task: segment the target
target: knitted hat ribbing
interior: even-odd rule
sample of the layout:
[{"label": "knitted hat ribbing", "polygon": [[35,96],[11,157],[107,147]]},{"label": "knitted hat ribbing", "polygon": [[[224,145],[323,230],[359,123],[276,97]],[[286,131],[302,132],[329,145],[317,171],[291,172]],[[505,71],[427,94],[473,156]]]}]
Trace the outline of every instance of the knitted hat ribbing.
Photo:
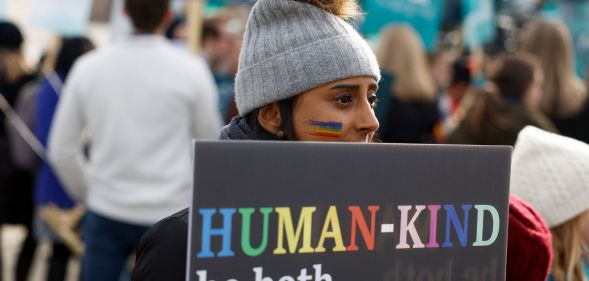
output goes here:
[{"label": "knitted hat ribbing", "polygon": [[240,57],[238,72],[236,79],[236,102],[240,115],[244,116],[255,109],[273,102],[292,97],[327,83],[351,77],[368,76],[380,81],[380,73],[376,57],[366,42],[350,24],[330,13],[313,5],[292,0],[259,0],[252,9],[247,25]]},{"label": "knitted hat ribbing", "polygon": [[548,227],[535,209],[525,202],[513,195],[510,195],[509,202],[509,214],[508,235],[507,256],[506,281],[546,281],[550,270],[553,254],[551,233]]},{"label": "knitted hat ribbing", "polygon": [[561,224],[577,216],[589,208],[589,145],[579,141],[544,131],[534,127],[528,126],[520,132],[513,154],[511,180],[511,192],[525,200],[537,209],[551,228]]}]

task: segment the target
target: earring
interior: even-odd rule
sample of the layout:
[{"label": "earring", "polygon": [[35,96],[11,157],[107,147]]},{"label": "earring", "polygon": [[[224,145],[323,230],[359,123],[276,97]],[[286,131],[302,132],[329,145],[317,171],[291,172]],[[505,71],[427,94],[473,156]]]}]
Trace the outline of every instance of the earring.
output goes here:
[{"label": "earring", "polygon": [[276,136],[280,138],[282,138],[286,135],[285,134],[282,130],[278,130],[280,131],[277,131]]}]

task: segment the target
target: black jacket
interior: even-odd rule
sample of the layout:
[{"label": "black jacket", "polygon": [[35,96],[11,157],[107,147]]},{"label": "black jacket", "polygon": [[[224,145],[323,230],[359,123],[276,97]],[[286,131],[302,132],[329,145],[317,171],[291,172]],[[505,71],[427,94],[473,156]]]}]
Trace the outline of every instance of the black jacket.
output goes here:
[{"label": "black jacket", "polygon": [[434,127],[440,118],[439,110],[436,102],[404,102],[394,97],[389,97],[391,105],[387,115],[386,126],[381,128],[381,137],[383,142],[388,143],[433,143],[434,139],[433,135]]},{"label": "black jacket", "polygon": [[573,116],[565,118],[552,118],[552,120],[562,135],[576,139],[584,142],[589,144],[589,97],[580,112]]},{"label": "black jacket", "polygon": [[[21,224],[30,225],[33,215],[33,174],[29,171],[19,167],[11,156],[13,147],[8,135],[9,125],[4,115],[0,110],[0,224]],[[35,77],[32,75],[25,75],[15,82],[8,82],[4,80],[4,74],[0,72],[0,92],[10,105],[14,107],[22,89],[28,83],[33,81]]]},{"label": "black jacket", "polygon": [[438,106],[436,101],[426,102],[405,102],[400,100],[392,95],[395,80],[395,76],[391,73],[383,71],[377,96],[379,97],[379,104],[375,109],[375,113],[380,123],[378,134],[383,142],[390,143],[434,143],[433,130],[440,117]]},{"label": "black jacket", "polygon": [[[189,211],[188,208],[168,217],[151,227],[144,235],[138,246],[136,262],[132,276],[132,280],[137,281],[175,281],[185,280],[186,272],[186,267]],[[254,132],[247,123],[246,118],[236,117],[223,129],[220,139],[242,140],[265,139],[271,139],[274,137],[264,132]]]},{"label": "black jacket", "polygon": [[186,272],[187,241],[188,231],[188,221],[189,213],[188,208],[168,217],[151,227],[144,235],[139,245],[136,263],[133,273],[132,279],[136,281],[149,281],[162,280],[176,281],[185,280]]}]

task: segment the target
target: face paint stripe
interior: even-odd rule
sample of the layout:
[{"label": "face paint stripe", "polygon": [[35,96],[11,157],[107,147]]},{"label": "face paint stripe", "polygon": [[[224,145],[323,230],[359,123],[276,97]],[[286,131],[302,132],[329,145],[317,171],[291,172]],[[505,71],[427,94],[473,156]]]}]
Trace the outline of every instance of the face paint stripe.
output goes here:
[{"label": "face paint stripe", "polygon": [[341,122],[324,122],[312,120],[309,120],[308,124],[314,127],[310,133],[308,134],[315,136],[336,138],[341,136],[342,124]]},{"label": "face paint stripe", "polygon": [[324,122],[312,120],[310,120],[309,123],[310,125],[323,129],[327,129],[337,131],[341,131],[342,127],[342,123],[340,122]]},{"label": "face paint stripe", "polygon": [[319,129],[314,129],[313,132],[321,132],[332,133],[339,134],[340,132],[340,130],[327,129],[321,128],[317,128]]},{"label": "face paint stripe", "polygon": [[337,133],[321,132],[313,132],[309,134],[313,136],[327,137],[330,137],[335,138],[340,137],[341,134]]}]

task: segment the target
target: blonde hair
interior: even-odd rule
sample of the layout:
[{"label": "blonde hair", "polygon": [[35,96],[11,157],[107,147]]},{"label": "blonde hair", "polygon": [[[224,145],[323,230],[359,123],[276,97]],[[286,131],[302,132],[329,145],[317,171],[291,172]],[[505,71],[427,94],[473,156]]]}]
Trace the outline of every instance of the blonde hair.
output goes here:
[{"label": "blonde hair", "polygon": [[522,46],[522,50],[536,56],[539,60],[544,72],[544,92],[541,102],[541,109],[548,115],[552,117],[562,118],[572,116],[579,112],[587,99],[587,90],[584,84],[576,75],[573,68],[573,51],[570,35],[565,26],[559,23],[537,20],[528,25],[524,31]]},{"label": "blonde hair", "polygon": [[4,65],[5,71],[5,75],[4,79],[8,82],[13,83],[17,81],[23,76],[29,74],[30,70],[27,65],[21,50],[14,50],[0,49],[0,63]]},{"label": "blonde hair", "polygon": [[360,17],[362,13],[360,9],[356,0],[296,0],[296,1],[308,3],[312,5],[316,6],[329,12],[345,20],[354,20]]},{"label": "blonde hair", "polygon": [[552,265],[552,274],[555,281],[586,281],[582,263],[582,259],[583,249],[585,244],[581,236],[580,224],[583,214],[551,229],[553,244],[554,257]]},{"label": "blonde hair", "polygon": [[382,70],[393,73],[395,76],[394,86],[392,90],[395,97],[403,101],[412,102],[430,102],[435,100],[436,96],[436,86],[428,65],[425,49],[421,40],[413,29],[406,25],[395,25],[386,28],[381,35],[382,42],[376,52]]}]

